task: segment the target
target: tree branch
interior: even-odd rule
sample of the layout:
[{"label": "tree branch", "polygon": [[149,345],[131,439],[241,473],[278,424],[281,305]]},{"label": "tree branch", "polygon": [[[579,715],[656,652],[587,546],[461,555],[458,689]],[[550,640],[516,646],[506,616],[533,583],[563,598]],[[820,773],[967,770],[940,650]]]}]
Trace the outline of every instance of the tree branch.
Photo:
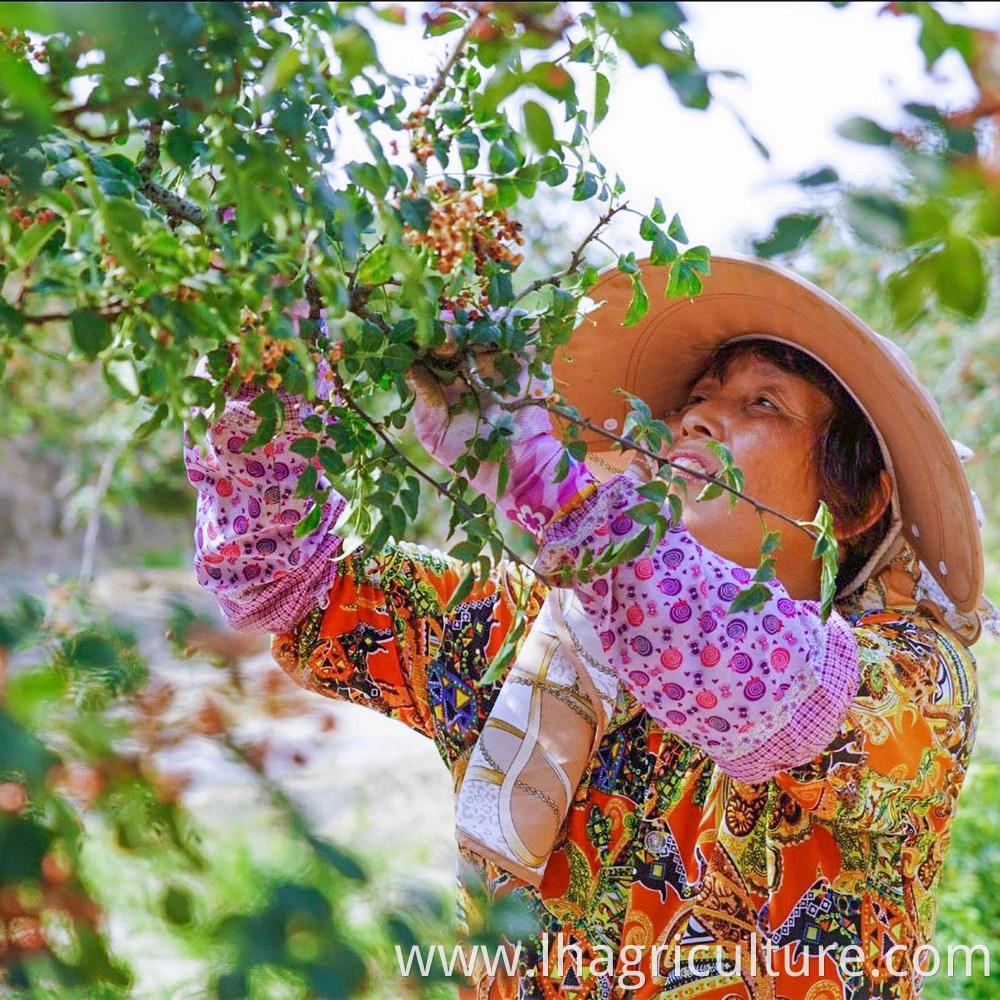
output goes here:
[{"label": "tree branch", "polygon": [[[76,123],[75,119],[80,115],[85,113],[109,116],[133,107],[139,95],[132,93],[125,93],[112,100],[95,104],[88,101],[78,105],[56,111],[55,116],[64,127],[69,127],[76,131],[86,134]],[[178,98],[169,101],[169,109],[182,108],[202,112],[206,112],[207,104],[200,98]],[[240,94],[241,82],[238,65],[234,63],[234,80],[215,95],[215,101]]]},{"label": "tree branch", "polygon": [[477,14],[467,24],[454,49],[441,69],[432,85],[422,98],[419,107],[426,108],[431,105],[443,88],[449,75],[460,57],[462,52],[470,37],[475,25],[481,20],[482,16]]},{"label": "tree branch", "polygon": [[[475,520],[478,516],[465,501],[453,494],[446,485],[436,480],[407,457],[398,447],[393,439],[385,431],[381,424],[369,415],[363,408],[358,405],[344,385],[339,373],[334,369],[333,373],[336,393],[340,398],[344,405],[364,421],[383,442],[389,448],[400,457],[409,469],[470,520]],[[509,559],[539,579],[538,574],[500,538],[501,549]]]},{"label": "tree branch", "polygon": [[557,284],[564,278],[576,272],[581,265],[586,248],[603,230],[610,223],[614,216],[628,207],[628,202],[624,202],[619,205],[609,209],[598,221],[574,250],[567,266],[553,275],[533,281],[514,297],[512,304],[516,304],[528,295],[548,285]]},{"label": "tree branch", "polygon": [[152,180],[152,174],[159,163],[160,149],[160,139],[163,123],[162,119],[151,123],[142,158],[137,165],[137,170],[143,183],[140,189],[149,200],[163,208],[171,219],[189,222],[200,229],[204,229],[207,219],[205,211],[196,204],[177,195]]}]

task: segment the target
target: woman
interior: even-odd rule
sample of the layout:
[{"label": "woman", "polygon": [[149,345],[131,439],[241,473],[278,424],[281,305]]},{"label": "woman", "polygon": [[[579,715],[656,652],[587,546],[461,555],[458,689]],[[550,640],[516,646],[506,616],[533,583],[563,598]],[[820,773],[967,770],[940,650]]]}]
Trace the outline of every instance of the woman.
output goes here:
[{"label": "woman", "polygon": [[[538,916],[543,933],[513,949],[516,971],[480,969],[472,995],[487,997],[907,997],[918,991],[948,832],[973,741],[976,715],[974,665],[964,643],[975,638],[983,570],[974,506],[957,457],[930,401],[891,346],[816,289],[769,264],[715,258],[702,296],[690,301],[662,300],[637,327],[621,330],[631,282],[613,272],[592,293],[603,305],[573,337],[570,360],[555,366],[567,396],[593,423],[620,432],[626,407],[611,390],[621,385],[672,419],[671,459],[689,473],[682,518],[655,549],[594,580],[576,570],[593,554],[642,530],[630,512],[643,500],[636,467],[601,484],[581,462],[556,483],[560,449],[540,408],[517,409],[501,510],[540,536],[539,567],[567,585],[547,595],[540,582],[506,565],[451,612],[444,611],[460,568],[434,553],[407,545],[339,560],[335,503],[313,536],[294,541],[291,528],[305,510],[292,494],[304,464],[286,445],[303,432],[298,402],[289,398],[285,431],[259,455],[238,450],[255,426],[246,386],[210,432],[207,451],[188,449],[189,475],[198,492],[197,570],[234,626],[276,631],[275,657],[300,685],[396,716],[433,739],[455,776],[463,882],[523,896]],[[718,468],[711,440],[729,447],[754,499],[803,520],[826,498],[844,551],[837,610],[824,624],[818,615],[819,573],[806,534],[785,524],[773,579],[759,610],[729,610],[758,560],[761,521],[749,504],[697,499],[698,476]],[[418,431],[432,455],[452,464],[471,432],[436,383],[415,371]],[[527,600],[535,622],[503,684],[475,683],[509,627],[515,603]],[[496,494],[496,469],[483,467],[475,485]],[[624,360],[612,374],[608,351]]]}]

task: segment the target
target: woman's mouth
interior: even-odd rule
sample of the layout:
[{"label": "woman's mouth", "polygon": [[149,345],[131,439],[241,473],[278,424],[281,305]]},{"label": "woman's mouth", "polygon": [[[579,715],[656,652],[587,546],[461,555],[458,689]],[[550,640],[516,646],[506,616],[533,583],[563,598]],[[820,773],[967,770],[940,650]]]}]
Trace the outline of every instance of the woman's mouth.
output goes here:
[{"label": "woman's mouth", "polygon": [[669,456],[668,460],[671,464],[673,473],[686,480],[697,480],[704,483],[703,475],[712,475],[713,471],[701,456],[693,452],[677,452]]}]

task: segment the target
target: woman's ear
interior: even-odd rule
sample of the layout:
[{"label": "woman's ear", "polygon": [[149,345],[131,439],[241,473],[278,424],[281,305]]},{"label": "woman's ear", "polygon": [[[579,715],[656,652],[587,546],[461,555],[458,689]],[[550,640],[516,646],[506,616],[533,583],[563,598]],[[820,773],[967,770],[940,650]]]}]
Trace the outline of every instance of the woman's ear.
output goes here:
[{"label": "woman's ear", "polygon": [[879,488],[867,512],[863,515],[848,524],[835,525],[835,532],[838,542],[849,541],[863,533],[880,519],[891,502],[892,496],[892,483],[888,471],[881,470],[879,480]]}]

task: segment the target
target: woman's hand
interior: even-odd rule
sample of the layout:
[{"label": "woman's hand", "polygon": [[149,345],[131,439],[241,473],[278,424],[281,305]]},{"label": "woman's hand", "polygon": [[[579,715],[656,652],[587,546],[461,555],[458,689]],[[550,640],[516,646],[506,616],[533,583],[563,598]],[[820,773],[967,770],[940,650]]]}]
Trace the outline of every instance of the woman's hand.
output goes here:
[{"label": "woman's hand", "polygon": [[[498,378],[496,355],[478,355],[476,369],[465,368],[465,374],[446,386],[424,364],[413,365],[406,377],[415,394],[414,427],[419,440],[432,457],[450,470],[468,474],[472,487],[496,501],[501,512],[536,536],[579,491],[589,485],[590,477],[583,465],[568,458],[560,442],[553,436],[551,419],[545,404],[553,394],[552,376],[529,373],[530,359],[523,359],[514,379]],[[555,469],[564,457],[569,463],[567,475],[556,482]],[[476,444],[482,441],[490,442],[484,459],[477,458]],[[490,385],[516,384],[516,391],[500,392],[491,390]],[[506,463],[508,475],[500,482],[501,461]],[[464,462],[466,454],[474,458],[469,465]]]},{"label": "woman's hand", "polygon": [[[493,354],[481,355],[476,369],[446,385],[423,364],[417,363],[407,372],[407,380],[416,397],[413,415],[415,432],[422,445],[435,460],[454,472],[463,454],[471,453],[476,441],[487,439],[496,432],[508,445],[508,461],[516,460],[519,445],[539,435],[549,435],[552,429],[549,414],[543,405],[553,393],[551,375],[540,378],[529,374],[526,360],[517,375],[517,394],[502,394],[487,387],[497,381]],[[477,489],[497,499],[495,489],[498,461],[482,462],[472,482]],[[526,400],[536,400],[538,405],[517,405]]]}]

